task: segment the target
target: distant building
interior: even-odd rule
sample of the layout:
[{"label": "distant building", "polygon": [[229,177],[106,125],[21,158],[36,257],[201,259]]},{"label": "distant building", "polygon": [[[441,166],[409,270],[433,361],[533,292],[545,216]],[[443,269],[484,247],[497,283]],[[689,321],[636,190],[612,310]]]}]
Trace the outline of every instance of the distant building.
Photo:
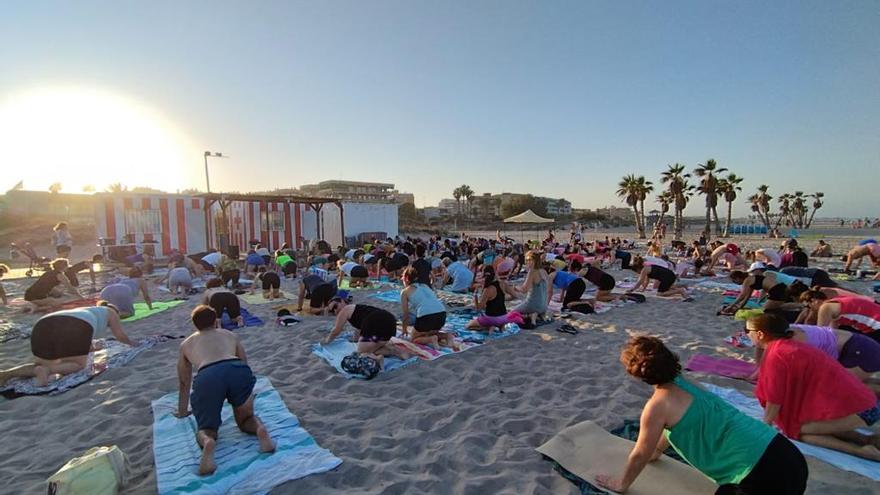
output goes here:
[{"label": "distant building", "polygon": [[628,219],[632,217],[633,213],[631,208],[624,207],[620,207],[608,206],[608,207],[596,209],[596,214],[611,219]]},{"label": "distant building", "polygon": [[441,217],[442,215],[440,208],[436,207],[426,207],[421,210],[426,221],[427,220],[431,220],[436,219]]},{"label": "distant building", "polygon": [[474,198],[472,204],[472,215],[476,218],[486,220],[492,220],[501,217],[501,209],[502,201],[500,197],[495,197],[490,193],[485,193],[482,195]]},{"label": "distant building", "polygon": [[572,213],[571,203],[565,199],[559,198],[561,199],[542,197],[538,197],[537,199],[544,202],[547,215],[552,216],[570,216]]},{"label": "distant building", "polygon": [[397,192],[394,188],[394,184],[335,180],[329,180],[314,184],[302,185],[299,189],[300,193],[307,196],[342,199],[352,201],[394,203]]},{"label": "distant building", "polygon": [[441,214],[447,216],[452,216],[458,213],[459,203],[455,199],[445,198],[440,200],[438,207]]},{"label": "distant building", "polygon": [[395,189],[392,193],[395,203],[400,205],[401,204],[409,203],[415,205],[415,201],[414,194],[410,193],[400,192]]}]

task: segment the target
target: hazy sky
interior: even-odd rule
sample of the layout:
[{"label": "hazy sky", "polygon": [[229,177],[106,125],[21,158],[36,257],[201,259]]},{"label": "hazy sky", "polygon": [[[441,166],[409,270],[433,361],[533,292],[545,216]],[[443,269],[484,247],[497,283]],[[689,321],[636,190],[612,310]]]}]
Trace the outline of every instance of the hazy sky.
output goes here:
[{"label": "hazy sky", "polygon": [[[168,156],[184,156],[184,165],[160,169],[161,187],[204,187],[201,151],[212,148],[233,158],[212,162],[212,189],[242,191],[292,186],[328,179],[394,182],[399,189],[415,193],[418,206],[435,204],[463,182],[479,193],[507,191],[566,197],[578,208],[621,204],[613,192],[623,173],[643,174],[656,181],[667,163],[680,162],[691,168],[710,157],[746,178],[744,197],[760,183],[770,184],[772,193],[823,190],[828,197],[824,215],[880,215],[877,205],[880,156],[880,7],[876,1],[700,2],[322,1],[309,2],[127,1],[4,2],[0,12],[0,106],[13,104],[31,89],[88,87],[133,103],[174,136]],[[0,190],[24,178],[27,188],[44,189],[52,178],[74,181],[64,163],[11,163],[0,135]],[[166,138],[142,141],[135,135],[122,145],[116,136],[106,138],[136,155]],[[123,151],[118,163],[74,170],[79,176],[100,173],[103,166],[125,171],[129,163]],[[58,147],[57,129],[40,136],[35,155]],[[7,122],[7,149],[28,138]],[[69,164],[84,163],[95,150],[83,145]],[[37,130],[43,110],[25,110],[33,115]],[[100,177],[85,177],[83,183],[103,184]]]}]

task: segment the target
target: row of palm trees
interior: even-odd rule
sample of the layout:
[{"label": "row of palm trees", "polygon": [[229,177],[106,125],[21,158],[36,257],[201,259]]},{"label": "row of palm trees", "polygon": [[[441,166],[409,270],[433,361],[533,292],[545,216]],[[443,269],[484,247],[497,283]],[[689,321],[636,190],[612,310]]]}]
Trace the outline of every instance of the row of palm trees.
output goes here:
[{"label": "row of palm trees", "polygon": [[462,210],[462,199],[463,197],[466,203],[468,217],[471,210],[472,203],[475,193],[470,186],[463,184],[453,189],[453,196],[456,201],[457,211],[459,217],[461,216]]},{"label": "row of palm trees", "polygon": [[[696,193],[705,196],[705,234],[710,237],[713,222],[716,235],[727,237],[730,233],[732,218],[732,206],[742,189],[741,185],[744,179],[734,173],[723,174],[729,170],[719,166],[713,158],[695,167],[692,174],[686,173],[686,167],[679,163],[671,164],[661,175],[661,182],[665,187],[657,196],[657,201],[660,205],[660,223],[672,207],[673,213],[673,230],[675,239],[680,239],[684,228],[683,211]],[[768,185],[760,185],[757,193],[748,197],[752,210],[768,229],[777,228],[783,223],[798,228],[809,228],[817,210],[823,206],[824,193],[818,192],[807,195],[800,191],[790,194],[786,193],[777,198],[779,205],[779,213],[771,213],[771,199]],[[650,193],[654,191],[654,185],[643,176],[628,174],[619,182],[617,194],[633,211],[639,238],[646,238],[646,232],[644,203]],[[719,198],[727,203],[727,215],[723,230],[717,211]],[[807,203],[808,198],[814,198],[811,213]],[[698,179],[696,185],[689,182],[692,177]],[[771,217],[776,217],[776,225],[772,225]]]}]

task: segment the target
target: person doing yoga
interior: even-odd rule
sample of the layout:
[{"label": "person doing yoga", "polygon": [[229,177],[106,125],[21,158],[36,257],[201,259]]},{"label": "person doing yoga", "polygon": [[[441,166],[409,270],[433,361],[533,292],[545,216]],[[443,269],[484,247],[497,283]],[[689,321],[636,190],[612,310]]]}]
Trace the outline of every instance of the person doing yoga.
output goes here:
[{"label": "person doing yoga", "polygon": [[746,329],[753,342],[764,351],[759,367],[758,383],[754,393],[764,409],[764,423],[775,425],[789,438],[880,462],[880,437],[875,434],[865,436],[855,430],[873,425],[880,417],[876,395],[855,376],[833,359],[817,348],[793,338],[793,334],[784,318],[773,314],[765,314],[747,319]]},{"label": "person doing yoga", "polygon": [[237,295],[228,289],[220,278],[215,277],[208,280],[206,284],[207,289],[203,295],[202,304],[211,307],[216,314],[218,319],[221,319],[224,312],[239,326],[244,326],[244,320],[241,314],[241,303]]},{"label": "person doing yoga", "polygon": [[630,339],[622,349],[620,360],[628,374],[652,386],[654,390],[642,411],[638,438],[623,469],[615,473],[601,473],[596,476],[596,484],[622,494],[632,485],[647,464],[658,459],[670,446],[691,465],[719,485],[715,495],[800,495],[804,493],[808,477],[808,466],[801,452],[787,439],[771,427],[742,413],[719,397],[682,377],[679,359],[656,337],[638,336]]},{"label": "person doing yoga", "polygon": [[811,290],[802,295],[803,301],[808,304],[811,310],[815,312],[817,325],[848,329],[864,334],[880,342],[880,304],[867,296],[846,296],[830,298],[823,292]]},{"label": "person doing yoga", "polygon": [[[254,412],[254,386],[257,380],[247,362],[245,351],[238,338],[233,332],[220,328],[218,315],[210,306],[200,305],[191,312],[191,318],[196,331],[181,343],[177,367],[179,382],[179,401],[175,416],[182,418],[190,415],[189,404],[196,421],[196,440],[202,450],[198,473],[204,476],[214,473],[217,467],[214,457],[219,430],[222,423],[221,414],[224,403],[228,401],[232,407],[234,420],[242,432],[258,436],[259,452],[270,453],[275,451],[276,445],[261,420]],[[195,368],[196,376],[192,376]]]},{"label": "person doing yoga", "polygon": [[334,341],[344,329],[346,323],[350,324],[355,330],[352,340],[357,343],[357,353],[376,359],[382,365],[386,356],[395,356],[407,361],[412,355],[390,343],[391,338],[396,336],[397,328],[397,320],[395,316],[386,310],[363,304],[349,304],[340,298],[335,298],[330,302],[329,313],[336,315],[335,326],[322,342],[323,345],[327,345]]},{"label": "person doing yoga", "polygon": [[[446,322],[447,315],[444,304],[437,298],[436,293],[428,286],[417,282],[418,275],[415,269],[411,267],[404,270],[403,277],[404,287],[400,297],[402,313],[402,330],[404,334],[409,333],[413,343],[422,344],[437,348],[441,345],[445,347],[455,347],[455,343],[452,335],[441,331]],[[410,325],[414,326],[412,332],[407,332]]]},{"label": "person doing yoga", "polygon": [[647,265],[643,259],[637,256],[634,259],[629,269],[639,274],[639,278],[634,287],[626,292],[628,293],[641,292],[645,290],[650,280],[654,280],[658,296],[663,297],[673,297],[677,296],[681,297],[686,301],[692,300],[684,287],[674,286],[677,278],[673,271],[662,266],[656,265]]},{"label": "person doing yoga", "polygon": [[116,308],[105,301],[98,301],[97,306],[58,311],[43,316],[34,325],[30,339],[33,363],[6,370],[0,372],[0,386],[12,378],[27,378],[34,377],[38,386],[46,386],[53,375],[67,375],[84,369],[88,362],[89,352],[100,349],[93,344],[93,340],[105,338],[108,329],[119,342],[131,346],[136,345],[123,330]]},{"label": "person doing yoga", "polygon": [[763,306],[765,310],[799,311],[802,307],[797,303],[793,303],[789,295],[789,285],[797,281],[794,277],[770,271],[764,271],[764,265],[760,263],[754,263],[749,273],[736,270],[730,273],[730,280],[742,286],[741,291],[735,301],[721,310],[721,314],[728,315],[733,315],[746,305],[755,290],[763,291],[767,298]]},{"label": "person doing yoga", "polygon": [[468,322],[466,329],[492,331],[501,329],[505,324],[512,323],[523,324],[523,317],[515,311],[508,313],[506,309],[506,296],[500,282],[496,277],[495,269],[491,266],[482,267],[483,281],[482,291],[474,294],[474,308],[483,312],[482,314]]},{"label": "person doing yoga", "polygon": [[[32,304],[35,309],[49,309],[55,306],[74,300],[83,300],[84,298],[71,283],[65,272],[68,267],[68,259],[59,258],[50,263],[50,269],[43,273],[31,286],[27,288],[24,294],[24,300]],[[62,298],[65,289],[74,297],[68,298]]]}]

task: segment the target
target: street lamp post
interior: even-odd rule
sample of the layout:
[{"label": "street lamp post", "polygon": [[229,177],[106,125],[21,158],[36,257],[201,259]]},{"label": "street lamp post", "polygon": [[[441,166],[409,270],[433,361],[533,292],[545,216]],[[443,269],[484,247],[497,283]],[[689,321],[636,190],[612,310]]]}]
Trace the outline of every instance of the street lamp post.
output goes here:
[{"label": "street lamp post", "polygon": [[207,157],[225,158],[229,157],[219,152],[204,151],[204,158],[205,168],[206,182],[207,192],[210,193],[210,184],[209,175],[208,162]]}]

